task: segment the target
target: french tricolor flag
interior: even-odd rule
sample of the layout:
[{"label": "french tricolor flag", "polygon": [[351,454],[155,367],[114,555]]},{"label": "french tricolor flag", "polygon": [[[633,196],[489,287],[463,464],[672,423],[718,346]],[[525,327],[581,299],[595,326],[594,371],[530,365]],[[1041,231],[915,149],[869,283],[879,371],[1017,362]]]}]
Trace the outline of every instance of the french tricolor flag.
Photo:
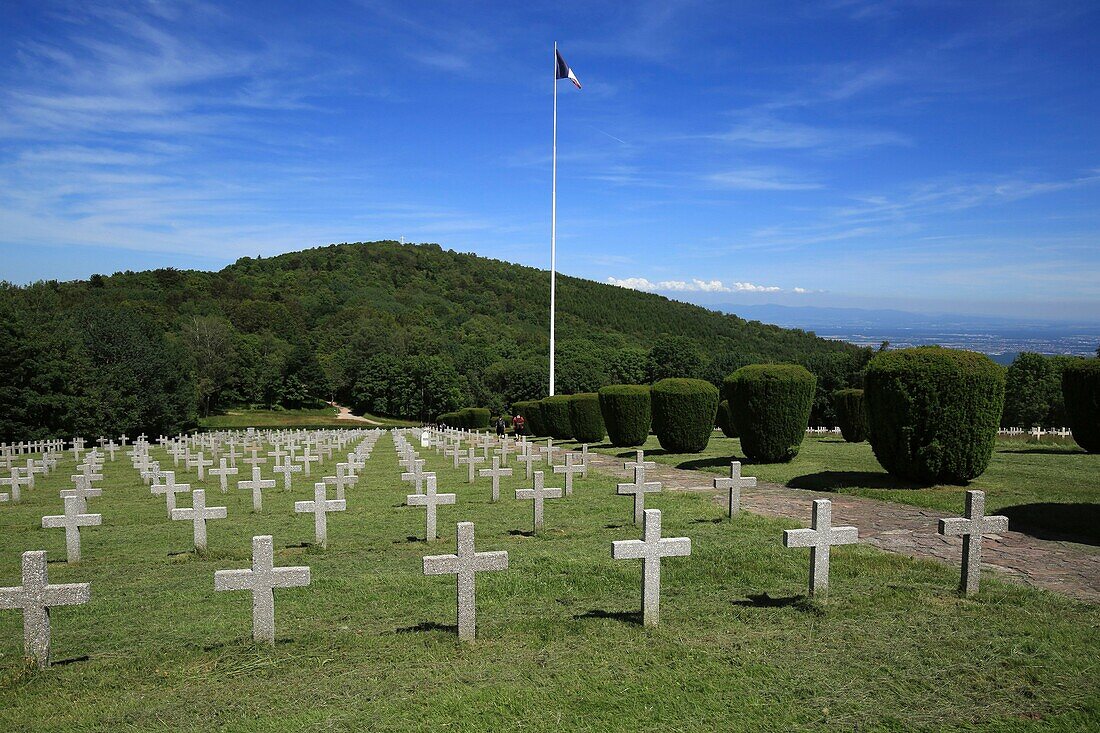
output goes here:
[{"label": "french tricolor flag", "polygon": [[556,80],[565,79],[570,80],[580,90],[581,84],[572,70],[565,61],[559,52],[555,50],[556,58]]}]

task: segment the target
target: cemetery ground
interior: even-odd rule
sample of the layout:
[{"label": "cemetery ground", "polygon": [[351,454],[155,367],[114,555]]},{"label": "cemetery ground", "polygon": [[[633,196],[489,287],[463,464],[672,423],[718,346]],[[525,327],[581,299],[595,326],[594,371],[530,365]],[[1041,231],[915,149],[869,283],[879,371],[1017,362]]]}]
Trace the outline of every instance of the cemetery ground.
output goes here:
[{"label": "cemetery ground", "polygon": [[[1008,514],[1014,529],[1033,529],[1041,536],[1078,542],[1089,546],[1100,545],[1100,455],[1088,455],[1071,441],[1045,438],[1041,443],[1017,438],[998,438],[991,463],[984,474],[966,485],[916,485],[891,476],[878,463],[868,442],[847,443],[838,435],[807,435],[798,454],[790,463],[758,464],[746,459],[738,441],[715,432],[704,452],[692,454],[670,454],[662,449],[655,435],[651,435],[644,446],[646,459],[666,465],[728,476],[730,460],[742,461],[744,474],[762,481],[799,489],[842,493],[927,508],[953,516],[962,514],[967,489],[986,491],[988,513]],[[604,444],[592,446],[593,450],[624,458],[632,457],[635,451]]]},{"label": "cemetery ground", "polygon": [[[267,490],[262,514],[252,514],[249,491],[220,492],[217,480],[178,469],[177,480],[207,490],[208,504],[228,506],[229,518],[208,523],[209,549],[202,557],[191,552],[191,522],[167,520],[163,497],[153,497],[124,457],[104,465],[103,497],[89,499],[89,511],[103,513],[103,526],[83,529],[83,562],[64,564],[64,533],[39,527],[42,515],[56,513],[74,463],[70,454],[18,504],[0,505],[0,586],[18,583],[21,551],[47,549],[51,583],[91,582],[91,603],[53,610],[53,667],[39,672],[22,661],[22,616],[0,611],[0,730],[264,730],[479,731],[950,730],[1095,730],[1100,724],[1100,690],[1095,667],[1100,644],[1100,607],[985,575],[977,598],[957,596],[958,568],[855,546],[834,548],[828,602],[806,600],[808,550],[784,550],[781,529],[808,526],[810,501],[802,523],[742,514],[729,521],[708,493],[667,492],[647,495],[647,506],[664,512],[664,535],[691,537],[691,557],[665,559],[662,568],[661,627],[640,625],[640,561],[612,561],[611,540],[638,539],[629,498],[614,495],[615,479],[596,473],[575,482],[573,496],[546,502],[546,529],[531,537],[531,504],[513,499],[513,489],[529,486],[519,465],[493,505],[487,478],[466,485],[465,470],[429,450],[421,451],[441,490],[458,494],[458,504],[439,508],[440,540],[424,543],[424,510],[403,505],[410,486],[400,481],[391,438],[383,435],[348,496],[348,511],[329,515],[328,550],[313,549],[313,517],[293,513],[293,500],[312,499],[312,482],[334,471],[334,460],[294,477],[294,488]],[[213,592],[214,570],[250,567],[252,535],[274,535],[276,565],[310,565],[311,586],[276,591],[277,642],[272,649],[252,643],[249,594]],[[510,569],[477,576],[478,641],[467,646],[455,638],[455,579],[422,575],[422,556],[454,552],[455,522],[475,521],[478,551],[508,550]],[[150,451],[170,470],[172,459],[156,447]],[[547,475],[547,486],[562,486],[562,477]]]}]

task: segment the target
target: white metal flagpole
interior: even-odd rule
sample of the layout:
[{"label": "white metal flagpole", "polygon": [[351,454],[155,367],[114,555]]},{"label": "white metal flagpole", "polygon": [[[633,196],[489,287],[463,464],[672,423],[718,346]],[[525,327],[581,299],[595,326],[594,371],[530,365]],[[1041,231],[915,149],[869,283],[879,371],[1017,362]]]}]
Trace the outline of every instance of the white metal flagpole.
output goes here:
[{"label": "white metal flagpole", "polygon": [[551,242],[550,297],[550,335],[549,358],[549,396],[555,396],[555,329],[556,283],[556,155],[557,145],[556,141],[557,117],[557,45],[556,40],[554,44],[553,103],[553,134],[552,157],[552,209]]}]

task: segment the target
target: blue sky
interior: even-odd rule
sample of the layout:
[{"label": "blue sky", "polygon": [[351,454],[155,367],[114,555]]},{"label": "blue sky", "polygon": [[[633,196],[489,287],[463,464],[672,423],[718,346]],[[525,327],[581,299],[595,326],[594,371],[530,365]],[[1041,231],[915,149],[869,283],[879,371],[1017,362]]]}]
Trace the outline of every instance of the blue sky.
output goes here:
[{"label": "blue sky", "polygon": [[797,4],[687,1],[509,3],[380,2],[36,2],[0,5],[0,278],[18,282],[160,266],[219,268],[242,256],[266,255],[334,242],[404,238],[537,266],[548,266],[552,45],[554,39],[585,87],[559,86],[559,269],[565,273],[662,292],[701,303],[769,302],[1074,318],[1100,313],[1100,8],[1095,2],[970,2],[827,0]]}]

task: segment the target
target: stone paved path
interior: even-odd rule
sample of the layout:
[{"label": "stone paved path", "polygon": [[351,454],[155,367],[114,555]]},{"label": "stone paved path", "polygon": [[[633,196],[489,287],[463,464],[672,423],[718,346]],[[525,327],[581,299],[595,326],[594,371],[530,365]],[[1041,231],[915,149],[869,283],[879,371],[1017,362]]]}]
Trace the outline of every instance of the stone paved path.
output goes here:
[{"label": "stone paved path", "polygon": [[[962,538],[937,535],[938,519],[947,515],[933,510],[836,493],[795,489],[759,481],[757,489],[742,489],[742,508],[760,515],[790,519],[809,525],[812,500],[822,498],[832,499],[834,524],[848,524],[859,528],[859,541],[886,550],[914,557],[934,559],[955,566],[960,566]],[[983,565],[1017,581],[1095,603],[1100,603],[1100,552],[1074,543],[1039,539],[1023,533],[1010,531],[1002,535],[985,535],[983,543]],[[725,498],[713,489],[714,474],[682,469],[657,463],[657,468],[647,470],[646,479],[662,482],[664,490],[713,492],[717,503],[723,504]],[[634,477],[623,468],[624,459],[591,452],[588,465],[602,472],[627,480]]]}]

